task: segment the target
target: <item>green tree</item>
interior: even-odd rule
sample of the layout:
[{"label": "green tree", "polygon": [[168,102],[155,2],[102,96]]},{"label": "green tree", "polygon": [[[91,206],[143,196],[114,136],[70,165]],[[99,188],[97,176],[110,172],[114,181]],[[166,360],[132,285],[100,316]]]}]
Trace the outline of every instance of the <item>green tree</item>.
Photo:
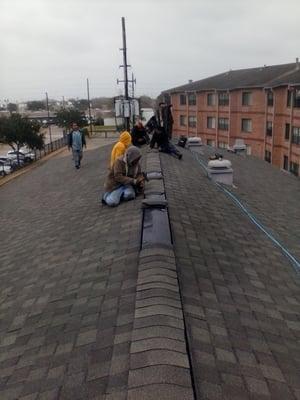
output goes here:
[{"label": "green tree", "polygon": [[45,108],[45,103],[42,101],[29,101],[28,100],[27,105],[28,110],[33,111],[37,111],[46,109]]},{"label": "green tree", "polygon": [[69,130],[71,126],[72,123],[77,123],[79,127],[82,127],[86,125],[86,120],[84,114],[84,113],[79,110],[75,109],[68,109],[70,110],[64,109],[62,109],[56,113],[56,122],[58,126],[65,128]]},{"label": "green tree", "polygon": [[143,108],[154,108],[155,106],[155,100],[150,97],[146,95],[141,95],[139,99],[140,103],[140,107]]},{"label": "green tree", "polygon": [[10,113],[18,111],[17,110],[17,104],[13,103],[8,103],[7,105],[7,109]]},{"label": "green tree", "polygon": [[[19,151],[21,147],[26,146],[32,149],[41,149],[44,144],[44,139],[43,134],[39,134],[40,126],[36,121],[31,122],[27,117],[23,117],[18,113],[10,115],[9,117],[0,117],[0,142],[9,145],[14,151]],[[18,158],[18,165],[19,163],[19,156]]]},{"label": "green tree", "polygon": [[112,110],[114,107],[114,98],[104,97],[99,97],[101,98],[96,98],[92,99],[91,104],[92,102],[92,107],[95,108],[105,109]]}]

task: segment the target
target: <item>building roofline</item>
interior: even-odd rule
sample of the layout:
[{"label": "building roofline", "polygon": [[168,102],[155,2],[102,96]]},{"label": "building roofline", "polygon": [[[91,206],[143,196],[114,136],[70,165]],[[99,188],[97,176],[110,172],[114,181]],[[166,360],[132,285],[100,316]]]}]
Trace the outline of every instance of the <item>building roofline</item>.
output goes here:
[{"label": "building roofline", "polygon": [[[164,94],[169,94],[169,95],[173,94],[186,93],[193,93],[212,92],[228,92],[236,90],[251,89],[263,89],[266,87],[262,85],[261,86],[255,85],[253,86],[243,86],[231,88],[218,89],[214,88],[203,89],[191,90],[171,91],[166,90],[160,93],[163,95]],[[291,84],[286,84],[289,85]]]},{"label": "building roofline", "polygon": [[193,93],[214,92],[229,92],[237,90],[256,89],[263,89],[261,90],[282,87],[286,86],[287,87],[294,87],[300,86],[300,81],[298,82],[284,82],[273,85],[268,85],[242,86],[228,89],[218,89],[212,88],[204,89],[192,90],[172,91],[168,91],[168,90],[161,92],[162,95],[166,94],[170,95],[174,94],[189,93]]},{"label": "building roofline", "polygon": [[[162,91],[161,94],[172,94],[185,92],[198,93],[196,92],[219,91],[229,91],[243,89],[273,87],[290,85],[292,83],[288,81],[289,76],[293,79],[300,80],[297,75],[298,71],[300,72],[298,59],[296,59],[296,63],[282,64],[260,67],[232,70],[228,71],[192,82],[172,88]],[[228,88],[222,88],[222,83],[226,83],[228,80]],[[283,78],[287,78],[287,83],[279,81]],[[208,87],[204,86],[208,83]],[[242,84],[244,80],[245,85]]]}]

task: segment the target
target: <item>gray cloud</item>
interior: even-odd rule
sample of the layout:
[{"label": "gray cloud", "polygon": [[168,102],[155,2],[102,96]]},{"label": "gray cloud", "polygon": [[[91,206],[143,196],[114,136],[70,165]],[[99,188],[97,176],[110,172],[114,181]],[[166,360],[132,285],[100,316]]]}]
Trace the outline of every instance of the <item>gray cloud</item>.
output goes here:
[{"label": "gray cloud", "polygon": [[177,0],[41,0],[0,0],[0,99],[22,100],[43,97],[46,89],[51,97],[82,97],[86,95],[85,82],[87,76],[91,81],[91,96],[116,95],[120,89],[116,84],[116,78],[122,78],[122,70],[118,68],[122,61],[121,17],[126,16],[128,58],[137,79],[137,93],[156,95],[162,90],[185,83],[189,79],[195,80],[230,69],[244,68],[260,65],[292,62],[299,54],[297,21],[300,9],[299,0],[254,0],[250,2],[241,0],[188,0],[184,2]]}]

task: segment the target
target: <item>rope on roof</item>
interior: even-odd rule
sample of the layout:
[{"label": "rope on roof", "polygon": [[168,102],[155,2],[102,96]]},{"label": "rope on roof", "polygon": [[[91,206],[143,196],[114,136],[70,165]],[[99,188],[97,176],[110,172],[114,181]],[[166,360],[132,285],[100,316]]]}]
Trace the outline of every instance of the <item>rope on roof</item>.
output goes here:
[{"label": "rope on roof", "polygon": [[[256,216],[247,209],[237,197],[224,187],[220,183],[212,181],[215,185],[225,193],[248,217],[275,245],[281,250],[284,255],[290,262],[293,266],[296,272],[300,274],[300,261],[290,253],[288,249],[273,236],[262,223],[258,220]],[[205,171],[207,173],[206,165],[202,161],[197,153],[193,152],[194,156],[200,165]]]}]

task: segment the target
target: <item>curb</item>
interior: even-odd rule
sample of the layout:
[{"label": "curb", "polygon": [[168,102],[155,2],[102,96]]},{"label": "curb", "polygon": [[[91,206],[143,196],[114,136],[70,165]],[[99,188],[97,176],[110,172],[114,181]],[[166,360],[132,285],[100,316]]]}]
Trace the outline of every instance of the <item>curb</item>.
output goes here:
[{"label": "curb", "polygon": [[32,170],[41,165],[51,158],[61,153],[68,148],[65,146],[62,148],[57,150],[34,162],[28,166],[23,168],[20,170],[5,177],[1,179],[0,183],[0,187],[15,179],[24,174]]}]

